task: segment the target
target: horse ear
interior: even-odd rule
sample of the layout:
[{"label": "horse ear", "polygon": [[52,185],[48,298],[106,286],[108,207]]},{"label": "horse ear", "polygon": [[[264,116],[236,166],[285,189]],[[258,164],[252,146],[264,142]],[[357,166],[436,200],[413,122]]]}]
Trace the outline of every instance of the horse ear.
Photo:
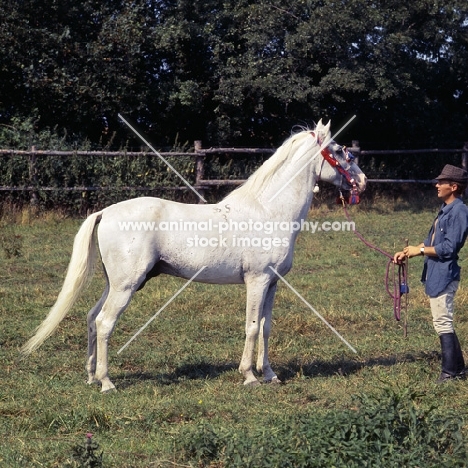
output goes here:
[{"label": "horse ear", "polygon": [[330,119],[329,121],[324,127],[324,131],[326,135],[328,135],[330,131],[331,121]]}]

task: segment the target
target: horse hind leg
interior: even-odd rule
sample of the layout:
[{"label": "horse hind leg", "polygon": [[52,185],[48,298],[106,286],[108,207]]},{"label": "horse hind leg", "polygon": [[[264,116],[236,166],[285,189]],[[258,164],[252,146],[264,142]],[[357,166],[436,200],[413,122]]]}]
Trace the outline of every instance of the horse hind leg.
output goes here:
[{"label": "horse hind leg", "polygon": [[87,316],[88,338],[88,349],[86,366],[86,370],[88,375],[88,379],[87,383],[90,384],[99,383],[99,380],[95,377],[96,369],[97,339],[96,320],[97,315],[99,314],[109,293],[109,285],[108,282],[102,296],[93,308],[89,311]]},{"label": "horse hind leg", "polygon": [[109,378],[108,373],[108,343],[118,318],[127,307],[134,292],[131,288],[120,291],[116,291],[111,287],[100,312],[97,315],[95,319],[96,331],[96,367],[94,380],[100,381],[102,386],[101,391],[106,392],[116,389],[114,385]]}]

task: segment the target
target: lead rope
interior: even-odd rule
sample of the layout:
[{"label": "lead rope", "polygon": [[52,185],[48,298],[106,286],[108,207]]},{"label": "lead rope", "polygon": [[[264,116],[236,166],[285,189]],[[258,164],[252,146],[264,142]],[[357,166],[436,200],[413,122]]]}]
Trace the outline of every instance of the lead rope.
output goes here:
[{"label": "lead rope", "polygon": [[[405,317],[407,317],[407,309],[408,301],[407,297],[409,290],[407,279],[408,265],[406,260],[401,264],[395,264],[393,261],[393,256],[376,246],[365,240],[365,238],[355,228],[354,230],[355,235],[368,247],[380,253],[388,258],[385,280],[385,285],[387,293],[393,300],[393,306],[394,316],[397,321],[400,321],[401,317],[402,303],[402,295],[405,294],[406,299],[403,303],[403,307],[405,310]],[[340,197],[345,214],[349,222],[352,222],[346,207],[345,199],[340,191]],[[407,337],[407,322],[405,318],[404,326],[404,336]],[[393,291],[391,291],[390,284],[390,273],[391,273],[393,285]]]}]

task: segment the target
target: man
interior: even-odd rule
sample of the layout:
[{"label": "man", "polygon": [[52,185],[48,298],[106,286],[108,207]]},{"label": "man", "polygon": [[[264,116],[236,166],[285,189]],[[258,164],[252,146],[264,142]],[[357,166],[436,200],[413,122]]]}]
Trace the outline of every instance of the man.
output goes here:
[{"label": "man", "polygon": [[425,285],[425,292],[429,296],[434,328],[439,336],[442,353],[442,371],[436,383],[445,382],[449,380],[465,378],[465,363],[459,341],[453,326],[453,319],[454,299],[460,280],[460,268],[457,262],[459,253],[465,242],[468,232],[468,207],[462,202],[461,197],[466,189],[468,182],[468,174],[466,170],[452,165],[445,165],[441,173],[436,179],[436,185],[438,197],[443,203],[441,208],[424,242],[416,246],[408,246],[394,255],[394,261],[399,264],[406,258],[425,256],[422,281]]}]

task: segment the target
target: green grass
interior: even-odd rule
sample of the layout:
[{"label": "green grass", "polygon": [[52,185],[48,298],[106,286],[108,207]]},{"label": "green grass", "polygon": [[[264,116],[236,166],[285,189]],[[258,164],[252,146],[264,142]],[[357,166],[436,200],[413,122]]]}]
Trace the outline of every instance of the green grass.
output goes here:
[{"label": "green grass", "polygon": [[[245,388],[237,370],[244,343],[245,287],[192,284],[120,355],[116,352],[185,282],[171,277],[154,278],[134,299],[116,327],[110,346],[109,372],[118,392],[102,395],[98,386],[85,385],[86,313],[100,296],[104,284],[101,271],[54,335],[32,357],[20,362],[18,351],[46,315],[61,287],[74,236],[81,222],[51,212],[32,217],[27,211],[11,211],[0,220],[0,357],[2,376],[0,399],[0,466],[71,467],[73,449],[90,431],[103,452],[104,467],[234,466],[227,443],[235,439],[247,451],[248,440],[259,442],[265,429],[265,451],[270,437],[279,447],[289,428],[306,417],[321,418],[316,428],[336,415],[359,414],[359,396],[385,402],[385,395],[411,395],[415,410],[427,415],[431,410],[448,421],[451,414],[467,418],[468,382],[437,386],[433,383],[440,369],[439,342],[432,327],[427,299],[419,282],[422,259],[414,258],[410,265],[410,301],[408,319],[408,337],[404,338],[402,324],[393,319],[392,302],[384,290],[386,257],[365,247],[351,232],[302,233],[297,242],[294,267],[286,278],[359,353],[354,354],[281,282],[276,298],[271,346],[271,363],[285,385]],[[403,246],[406,238],[414,245],[423,239],[438,206],[431,193],[426,203],[421,197],[375,199],[349,209],[359,231],[372,243],[391,253]],[[464,277],[456,300],[456,325],[463,347],[468,351],[468,288]],[[321,222],[345,219],[341,207],[323,203],[312,207],[309,219]],[[225,448],[209,456],[196,448],[218,442]],[[461,253],[462,268],[468,265],[467,248]],[[244,466],[256,466],[244,460]]]}]

